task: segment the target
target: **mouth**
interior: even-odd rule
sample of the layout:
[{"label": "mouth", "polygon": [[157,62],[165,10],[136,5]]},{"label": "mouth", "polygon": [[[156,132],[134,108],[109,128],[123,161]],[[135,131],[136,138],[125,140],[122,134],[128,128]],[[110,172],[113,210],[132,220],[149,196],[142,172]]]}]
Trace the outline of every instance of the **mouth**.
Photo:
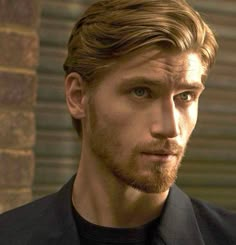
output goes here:
[{"label": "mouth", "polygon": [[142,156],[145,160],[163,163],[169,162],[174,160],[175,157],[176,159],[177,154],[173,152],[169,151],[155,151],[153,152],[142,152],[141,154]]}]

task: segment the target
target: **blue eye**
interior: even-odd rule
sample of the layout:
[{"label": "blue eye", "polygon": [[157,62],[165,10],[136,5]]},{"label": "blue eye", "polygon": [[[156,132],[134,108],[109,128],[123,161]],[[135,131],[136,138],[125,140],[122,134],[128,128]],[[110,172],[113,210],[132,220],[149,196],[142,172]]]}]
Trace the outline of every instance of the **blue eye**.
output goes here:
[{"label": "blue eye", "polygon": [[141,97],[147,97],[149,94],[149,92],[147,88],[139,87],[135,88],[131,91],[136,95],[134,96]]}]

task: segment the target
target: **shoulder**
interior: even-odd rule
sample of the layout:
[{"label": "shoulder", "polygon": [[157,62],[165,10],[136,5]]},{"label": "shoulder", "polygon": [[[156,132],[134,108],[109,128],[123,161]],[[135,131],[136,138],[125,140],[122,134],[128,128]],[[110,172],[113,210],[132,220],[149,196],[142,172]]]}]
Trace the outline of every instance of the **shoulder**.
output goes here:
[{"label": "shoulder", "polygon": [[50,222],[52,223],[56,216],[54,212],[55,198],[56,194],[52,194],[41,199],[37,200],[18,208],[11,210],[0,215],[0,244],[12,244],[10,239],[14,240],[14,245],[17,244],[17,239],[19,239],[19,244],[26,244],[22,241],[27,238],[28,239],[31,233],[32,233],[36,230],[42,230],[45,225],[48,227],[50,226]]},{"label": "shoulder", "polygon": [[204,201],[201,201],[197,199],[191,198],[191,201],[196,214],[196,216],[197,218],[206,220],[206,217],[209,217],[208,222],[212,222],[216,223],[223,224],[227,227],[228,226],[235,225],[236,227],[236,212],[230,211],[225,209],[209,203]]},{"label": "shoulder", "polygon": [[228,238],[235,242],[236,240],[236,235],[235,231],[236,223],[236,213],[222,208],[215,205],[210,204],[206,202],[191,198],[192,205],[199,225],[199,227],[203,234],[212,233],[214,233],[216,238],[217,236],[220,240],[224,239],[228,240]]},{"label": "shoulder", "polygon": [[[71,230],[75,229],[71,201],[72,189],[75,175],[57,192],[23,206],[7,212],[1,215],[0,216],[0,245],[34,245],[57,244],[63,234],[69,234],[66,238],[65,242],[67,242],[69,237],[70,239],[73,234]],[[57,238],[56,242],[52,244],[52,240]]]}]

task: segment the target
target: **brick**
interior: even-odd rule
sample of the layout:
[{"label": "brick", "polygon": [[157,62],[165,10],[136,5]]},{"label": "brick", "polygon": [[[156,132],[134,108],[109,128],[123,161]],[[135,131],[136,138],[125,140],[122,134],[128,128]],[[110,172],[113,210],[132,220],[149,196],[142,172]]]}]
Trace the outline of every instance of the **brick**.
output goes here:
[{"label": "brick", "polygon": [[0,123],[1,121],[0,130],[0,148],[7,149],[5,148],[20,149],[28,149],[33,147],[34,146],[35,138],[35,123],[34,114],[33,112],[23,111],[3,111],[1,112],[0,113]]},{"label": "brick", "polygon": [[31,68],[35,69],[37,65],[38,61],[38,37],[36,33],[29,34],[23,33],[19,33],[7,31],[2,31],[0,34],[0,65],[12,67],[23,68]]},{"label": "brick", "polygon": [[34,155],[32,151],[16,151],[10,150],[6,151],[0,150],[0,184],[1,188],[0,189],[3,189],[3,187],[18,187],[16,188],[25,187],[29,187],[32,185],[34,174]]},{"label": "brick", "polygon": [[0,106],[7,106],[28,107],[32,107],[33,104],[34,106],[36,95],[36,75],[30,74],[21,74],[17,73],[1,72],[0,70]]},{"label": "brick", "polygon": [[0,23],[3,24],[15,24],[30,27],[36,27],[38,24],[39,8],[40,10],[39,2],[41,1],[33,0],[22,0],[18,1],[14,0],[0,0]]},{"label": "brick", "polygon": [[0,214],[11,209],[18,207],[22,205],[31,201],[32,199],[32,194],[31,189],[12,189],[2,190],[1,188],[0,193]]}]

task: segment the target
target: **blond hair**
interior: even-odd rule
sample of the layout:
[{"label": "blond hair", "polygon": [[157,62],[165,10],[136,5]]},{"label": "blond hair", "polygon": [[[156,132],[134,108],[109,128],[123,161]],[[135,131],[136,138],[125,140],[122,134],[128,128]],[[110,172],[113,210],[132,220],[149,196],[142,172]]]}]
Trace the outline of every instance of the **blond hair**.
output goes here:
[{"label": "blond hair", "polygon": [[[206,75],[214,62],[218,46],[212,31],[197,12],[184,0],[100,0],[89,7],[82,17],[78,20],[73,29],[68,44],[68,55],[64,64],[64,69],[67,75],[74,71],[78,72],[88,83],[96,82],[96,75],[109,67],[112,62],[116,57],[120,57],[140,48],[152,45],[156,45],[158,49],[168,53],[171,49],[179,52],[190,51],[198,53],[205,68]],[[81,133],[81,128],[80,121],[72,119],[78,133]]]}]

